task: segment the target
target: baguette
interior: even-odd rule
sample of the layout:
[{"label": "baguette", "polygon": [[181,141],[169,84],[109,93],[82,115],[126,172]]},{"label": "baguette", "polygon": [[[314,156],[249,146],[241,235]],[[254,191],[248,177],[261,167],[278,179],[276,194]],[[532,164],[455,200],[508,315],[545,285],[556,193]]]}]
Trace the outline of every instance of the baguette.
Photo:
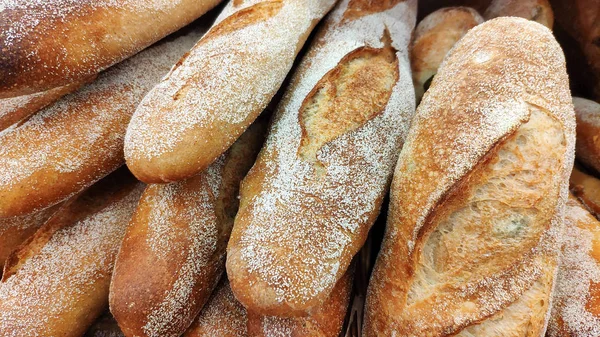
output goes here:
[{"label": "baguette", "polygon": [[593,215],[600,218],[600,180],[593,176],[583,172],[575,166],[570,177],[570,185],[573,195],[585,205]]},{"label": "baguette", "polygon": [[457,41],[473,27],[485,21],[476,10],[468,7],[446,7],[438,10],[430,14],[421,21],[416,27],[411,50],[411,64],[413,80],[415,91],[416,101],[419,102],[448,51],[452,48]]},{"label": "baguette", "polygon": [[590,83],[593,87],[593,94],[596,101],[600,101],[600,0],[550,0],[552,6],[555,12],[561,14],[556,16],[557,23],[572,37],[578,42],[594,76],[594,83]]},{"label": "baguette", "polygon": [[248,314],[248,324],[247,328],[250,336],[257,337],[334,337],[340,335],[349,305],[354,273],[351,267],[337,283],[326,301],[319,308],[315,310],[307,317],[282,317],[264,316],[250,312]]},{"label": "baguette", "polygon": [[577,159],[587,167],[595,170],[595,172],[600,173],[600,104],[593,101],[577,97],[573,97],[573,102],[575,110],[577,122],[577,129],[576,153]]},{"label": "baguette", "polygon": [[340,280],[323,306],[307,317],[284,318],[278,317],[267,317],[252,313],[248,313],[241,303],[239,303],[233,294],[226,278],[221,281],[203,310],[183,337],[211,337],[215,336],[224,337],[322,337],[339,336],[347,310],[352,286],[353,272],[347,272]]},{"label": "baguette", "polygon": [[73,201],[65,205],[24,244],[15,251],[6,263],[0,289],[0,335],[5,337],[44,336],[78,337],[83,335],[89,327],[107,308],[108,289],[114,261],[128,222],[143,188],[142,184],[136,182],[124,169],[95,185]]},{"label": "baguette", "polygon": [[472,29],[460,40],[446,57],[418,109],[397,164],[391,191],[390,208],[385,236],[368,289],[363,336],[542,336],[545,330],[557,261],[558,242],[568,190],[568,179],[573,163],[575,140],[575,120],[562,50],[549,30],[540,24],[520,18],[503,17],[486,22]]},{"label": "baguette", "polygon": [[150,185],[145,191],[129,227],[117,259],[110,292],[110,308],[126,336],[144,336],[177,337],[184,333],[208,299],[224,270],[226,246],[239,202],[237,198],[239,183],[252,165],[262,143],[266,123],[259,123],[250,127],[233,146],[204,172],[183,182]]},{"label": "baguette", "polygon": [[179,57],[197,41],[203,30],[198,29],[187,35],[157,45],[113,67],[100,75],[96,81],[67,96],[16,126],[0,133],[0,218],[27,214],[47,208],[79,192],[124,164],[123,149],[123,138],[130,119],[137,105],[143,97],[169,70]]},{"label": "baguette", "polygon": [[84,84],[93,80],[92,78],[87,81],[74,83],[33,94],[8,98],[0,99],[0,131],[1,131],[22,120],[45,107],[53,103],[65,95],[73,92],[78,89]]},{"label": "baguette", "polygon": [[188,178],[204,170],[231,145],[267,106],[283,82],[293,63],[296,56],[313,28],[334,4],[335,0],[257,0],[247,1],[231,0],[208,33],[177,64],[165,79],[146,96],[134,114],[125,139],[125,155],[128,166],[139,179],[148,183],[172,182]]},{"label": "baguette", "polygon": [[89,1],[67,0],[0,0],[0,93],[0,98],[4,98],[31,94],[81,81],[133,55],[171,33],[188,24],[216,5],[220,0],[101,0]]},{"label": "baguette", "polygon": [[526,19],[535,21],[551,29],[552,29],[554,21],[554,15],[552,9],[548,0],[493,0],[484,13],[485,20],[490,20],[499,17],[508,16],[521,17]]},{"label": "baguette", "polygon": [[561,263],[557,277],[557,282],[548,329],[547,337],[577,337],[600,336],[600,222],[596,219],[575,199],[571,197],[567,202],[565,213],[565,224]]},{"label": "baguette", "polygon": [[32,214],[6,218],[0,218],[0,269],[4,266],[5,261],[12,252],[15,249],[31,236],[55,213],[60,206],[60,204]]},{"label": "baguette", "polygon": [[88,330],[83,337],[126,337],[119,328],[117,322],[108,311],[100,317]]},{"label": "baguette", "polygon": [[228,247],[227,272],[233,291],[242,304],[255,313],[268,316],[305,316],[311,309],[321,306],[366,240],[367,234],[378,214],[392,174],[393,167],[414,111],[414,94],[410,76],[407,46],[415,23],[416,0],[377,3],[344,0],[340,2],[317,35],[305,58],[301,62],[279,107],[269,136],[254,166],[242,183],[240,207]]}]

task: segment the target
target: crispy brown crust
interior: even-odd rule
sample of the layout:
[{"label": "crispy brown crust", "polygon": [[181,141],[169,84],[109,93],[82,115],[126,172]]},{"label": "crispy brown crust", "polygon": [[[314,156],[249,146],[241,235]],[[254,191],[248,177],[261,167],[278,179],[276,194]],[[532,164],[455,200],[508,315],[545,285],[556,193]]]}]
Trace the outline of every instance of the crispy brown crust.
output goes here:
[{"label": "crispy brown crust", "polygon": [[583,172],[578,168],[574,166],[570,179],[570,187],[573,195],[583,203],[591,213],[600,218],[600,180],[593,176]]},{"label": "crispy brown crust", "polygon": [[[238,203],[237,199],[239,183],[251,166],[260,148],[267,123],[261,122],[250,127],[223,157],[218,160],[203,173],[181,182],[164,185],[151,185],[145,190],[131,222],[117,259],[110,292],[110,307],[113,314],[126,336],[179,336],[187,329],[207,300],[224,270],[225,260],[225,251]],[[180,294],[190,294],[183,297],[176,297]]]},{"label": "crispy brown crust", "polygon": [[[237,7],[232,3],[228,4],[211,29],[160,84],[149,93],[139,106],[131,122],[125,141],[125,153],[127,164],[138,179],[150,183],[174,182],[191,177],[205,169],[230,146],[259,115],[276,93],[313,28],[333,5],[334,1],[328,0],[309,5],[303,1],[264,0],[250,3],[247,7]],[[286,41],[268,52],[260,48],[265,40]],[[239,81],[250,82],[242,91]],[[224,39],[219,43],[213,45],[214,39]],[[276,71],[272,63],[277,62]],[[267,30],[261,24],[269,25]],[[269,76],[264,75],[268,69]]]},{"label": "crispy brown crust", "polygon": [[577,97],[573,97],[573,101],[577,120],[576,134],[577,132],[576,151],[577,160],[588,168],[600,174],[600,104],[593,101]]},{"label": "crispy brown crust", "polygon": [[[364,336],[472,336],[540,335],[544,332],[556,265],[557,234],[561,225],[564,204],[567,194],[566,182],[573,160],[575,122],[562,52],[549,30],[538,24],[518,18],[499,18],[475,27],[460,40],[445,60],[419,107],[397,165],[392,188],[386,236],[369,286]],[[529,169],[536,175],[524,176]],[[513,221],[516,213],[523,220]],[[509,186],[519,187],[517,194]]]},{"label": "crispy brown crust", "polygon": [[[124,1],[118,6],[111,5],[111,1],[101,0],[63,3],[59,1],[39,2],[34,4],[9,7],[0,12],[0,88],[0,98],[26,95],[77,82],[94,75],[112,65],[138,52],[167,35],[186,25],[209,10],[217,4],[219,0],[171,0],[168,5],[159,8],[159,1],[154,0],[140,1]],[[34,30],[31,21],[36,23]]]},{"label": "crispy brown crust", "polygon": [[548,0],[494,0],[489,5],[484,14],[485,19],[488,20],[498,17],[507,16],[521,17],[530,20],[532,20],[544,25],[549,28],[552,29],[554,21],[554,15],[552,9]]},{"label": "crispy brown crust", "polygon": [[94,76],[88,80],[81,82],[69,84],[61,87],[57,87],[46,91],[25,96],[21,96],[9,98],[0,99],[0,131],[1,131],[18,122],[58,100],[63,96],[72,92],[78,89],[83,85],[92,81],[96,77]]},{"label": "crispy brown crust", "polygon": [[[70,203],[63,206],[24,244],[15,251],[5,266],[0,291],[3,295],[0,301],[0,333],[4,336],[15,336],[35,335],[72,337],[81,336],[95,320],[107,307],[108,288],[114,260],[130,215],[142,190],[142,186],[124,169],[113,174],[89,189]],[[58,265],[61,260],[68,261],[62,266]],[[85,243],[80,242],[82,237],[86,239]],[[49,275],[53,270],[57,274]],[[101,214],[101,218],[94,217]],[[56,282],[61,285],[52,285]]]}]

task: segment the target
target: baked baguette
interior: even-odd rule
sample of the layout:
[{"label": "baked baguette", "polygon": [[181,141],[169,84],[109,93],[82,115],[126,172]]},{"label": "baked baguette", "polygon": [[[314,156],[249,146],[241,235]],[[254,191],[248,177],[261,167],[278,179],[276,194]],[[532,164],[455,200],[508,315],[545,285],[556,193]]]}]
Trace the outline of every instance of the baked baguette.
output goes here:
[{"label": "baked baguette", "polygon": [[552,9],[548,0],[493,0],[484,13],[485,20],[488,20],[499,17],[508,16],[521,17],[526,19],[535,21],[551,29],[552,29],[554,21],[554,15]]},{"label": "baked baguette", "polygon": [[503,17],[486,22],[474,28],[463,37],[446,57],[418,109],[397,164],[391,190],[390,208],[385,236],[369,286],[363,336],[542,336],[545,330],[557,261],[558,242],[568,190],[568,179],[573,163],[575,140],[575,120],[562,50],[549,30],[540,24],[520,18]]},{"label": "baked baguette", "polygon": [[231,0],[219,16],[211,29],[177,65],[144,99],[134,114],[125,139],[125,155],[128,166],[138,179],[150,183],[170,182],[188,178],[205,169],[231,145],[267,106],[284,80],[296,57],[313,28],[334,4],[335,0],[251,0],[245,1]]},{"label": "baked baguette", "polygon": [[572,193],[586,206],[593,215],[600,218],[600,180],[593,176],[583,172],[575,166],[572,171],[570,178],[570,185]]},{"label": "baked baguette", "polygon": [[81,81],[131,56],[171,33],[186,25],[206,12],[217,4],[220,0],[124,0],[120,1],[110,0],[79,1],[75,0],[0,0],[0,93],[0,98],[4,98],[30,94]]},{"label": "baked baguette", "polygon": [[322,305],[366,239],[368,231],[378,215],[383,197],[387,190],[395,162],[414,112],[414,95],[411,81],[407,47],[415,21],[416,1],[369,2],[344,0],[340,2],[324,24],[297,70],[278,108],[270,134],[255,164],[242,184],[240,207],[228,247],[227,272],[233,291],[242,304],[254,313],[270,316],[301,316]]},{"label": "baked baguette", "polygon": [[593,92],[595,100],[600,101],[600,0],[550,0],[552,6],[555,12],[561,14],[556,16],[556,20],[579,44],[595,78],[595,83],[589,83],[593,85]]},{"label": "baked baguette", "polygon": [[470,29],[484,21],[480,14],[474,9],[467,7],[446,7],[438,10],[430,14],[421,21],[416,27],[410,55],[413,81],[416,99],[418,103],[429,86],[441,63],[447,53],[462,36],[467,33]]},{"label": "baked baguette", "polygon": [[6,218],[0,218],[0,268],[2,268],[6,260],[13,250],[19,246],[37,231],[57,210],[60,206],[60,204],[54,206],[38,212],[26,215]]},{"label": "baked baguette", "polygon": [[1,131],[18,122],[47,106],[53,103],[65,95],[73,92],[78,89],[84,84],[93,80],[92,77],[89,81],[74,83],[33,94],[8,98],[0,99],[0,131]]},{"label": "baked baguette", "polygon": [[264,138],[266,123],[261,122],[250,127],[228,151],[217,159],[205,172],[181,182],[148,186],[133,217],[117,259],[111,285],[110,300],[111,311],[126,336],[177,337],[184,333],[208,299],[224,270],[225,264],[225,251],[239,202],[237,198],[240,181],[252,166]]},{"label": "baked baguette", "polygon": [[565,213],[565,227],[563,237],[562,255],[560,264],[547,336],[552,337],[577,337],[600,336],[600,222],[589,213],[576,199],[571,197],[567,202]]},{"label": "baked baguette", "polygon": [[184,337],[248,337],[332,337],[340,334],[348,306],[352,286],[353,272],[349,271],[339,280],[330,296],[323,306],[306,317],[283,318],[279,317],[266,317],[258,314],[248,313],[241,303],[239,303],[233,294],[226,278],[221,281],[199,316],[185,334]]},{"label": "baked baguette", "polygon": [[85,334],[84,337],[126,337],[119,328],[116,321],[112,315],[107,311],[91,326]]},{"label": "baked baguette", "polygon": [[593,101],[577,97],[573,97],[573,102],[575,110],[577,122],[576,135],[577,133],[576,150],[576,155],[578,160],[588,167],[600,174],[600,104]]},{"label": "baked baguette", "polygon": [[8,217],[32,213],[53,205],[79,192],[123,164],[123,138],[131,116],[144,95],[167,73],[171,67],[197,40],[204,30],[199,28],[187,35],[156,45],[102,73],[96,81],[67,96],[16,126],[0,133],[0,217]]},{"label": "baked baguette", "polygon": [[99,182],[70,203],[64,206],[23,245],[13,253],[5,265],[3,278],[0,284],[0,335],[5,337],[44,336],[78,337],[83,335],[89,327],[107,308],[109,283],[115,258],[129,220],[143,188],[142,184],[136,182],[124,169]]}]

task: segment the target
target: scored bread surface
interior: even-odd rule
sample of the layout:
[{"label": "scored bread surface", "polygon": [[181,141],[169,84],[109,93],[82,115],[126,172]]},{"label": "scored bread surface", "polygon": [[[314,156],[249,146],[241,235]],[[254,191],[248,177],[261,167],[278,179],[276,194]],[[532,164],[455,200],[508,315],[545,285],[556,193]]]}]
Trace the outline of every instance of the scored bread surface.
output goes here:
[{"label": "scored bread surface", "polygon": [[186,25],[216,5],[220,0],[0,0],[0,89],[0,98],[26,95],[81,81],[133,55],[169,34]]},{"label": "scored bread surface", "polygon": [[242,183],[240,207],[228,247],[227,272],[234,294],[245,306],[257,314],[276,316],[302,316],[323,303],[366,239],[367,233],[378,214],[396,159],[414,112],[414,96],[408,63],[407,46],[415,23],[416,1],[391,1],[379,3],[353,0],[340,2],[325,22],[298,68],[279,106],[267,140],[256,163]]},{"label": "scored bread surface", "polygon": [[125,139],[125,154],[128,166],[140,180],[152,183],[176,181],[193,176],[208,166],[232,144],[265,108],[277,91],[288,73],[297,54],[315,25],[333,6],[335,0],[290,0],[232,1],[227,5],[209,32],[177,64],[164,80],[146,96],[134,114]]},{"label": "scored bread surface", "polygon": [[143,97],[169,70],[174,62],[195,43],[202,33],[200,28],[187,35],[156,45],[102,73],[96,81],[65,97],[24,121],[0,133],[0,218],[26,214],[43,209],[74,195],[117,168],[124,163],[123,150],[123,138],[130,119],[137,105]]},{"label": "scored bread surface", "polygon": [[461,39],[445,59],[418,109],[397,165],[391,191],[390,209],[385,237],[368,290],[364,336],[541,336],[545,332],[557,262],[558,236],[562,226],[568,179],[574,160],[575,123],[563,53],[551,33],[542,25],[518,18],[498,18],[475,27]]}]

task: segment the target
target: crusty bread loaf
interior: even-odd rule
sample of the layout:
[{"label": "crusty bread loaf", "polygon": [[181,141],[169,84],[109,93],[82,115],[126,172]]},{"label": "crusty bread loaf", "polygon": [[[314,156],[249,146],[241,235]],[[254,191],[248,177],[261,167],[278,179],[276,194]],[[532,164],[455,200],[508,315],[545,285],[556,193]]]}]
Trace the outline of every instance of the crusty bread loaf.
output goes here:
[{"label": "crusty bread loaf", "polygon": [[415,89],[416,102],[419,102],[448,51],[452,48],[457,41],[473,27],[485,21],[476,10],[468,7],[446,7],[438,10],[430,14],[421,21],[416,27],[410,55],[413,81]]},{"label": "crusty bread loaf", "polygon": [[226,248],[239,202],[237,198],[240,182],[252,165],[262,144],[267,122],[261,122],[250,127],[227,152],[201,174],[178,183],[150,185],[145,191],[133,217],[117,259],[110,290],[110,308],[126,336],[178,337],[188,328],[208,299],[224,270]]},{"label": "crusty bread loaf", "polygon": [[324,24],[295,73],[280,105],[267,141],[256,163],[242,183],[240,208],[228,247],[227,273],[236,297],[250,310],[258,314],[272,316],[300,316],[323,303],[365,241],[368,232],[379,212],[383,197],[387,190],[395,162],[414,112],[414,97],[408,62],[407,47],[415,21],[416,0],[383,2],[341,1]]},{"label": "crusty bread loaf", "polygon": [[579,44],[595,77],[595,81],[593,91],[595,100],[600,101],[600,0],[550,0],[552,6],[557,15],[555,19]]},{"label": "crusty bread loaf", "polygon": [[474,28],[463,37],[446,57],[418,109],[397,164],[391,190],[390,208],[385,236],[369,286],[363,336],[542,336],[545,330],[557,261],[558,241],[568,189],[568,179],[573,163],[575,140],[575,120],[562,50],[549,30],[540,24],[520,18],[503,18],[488,21]]},{"label": "crusty bread loaf", "polygon": [[285,318],[281,317],[266,317],[258,314],[248,313],[241,303],[239,303],[232,292],[226,277],[223,278],[199,316],[185,334],[184,337],[245,337],[249,336],[256,337],[332,337],[339,336],[347,310],[352,286],[353,270],[349,270],[337,283],[324,305],[306,317]]},{"label": "crusty bread loaf", "polygon": [[128,166],[138,179],[150,183],[155,183],[176,181],[190,177],[205,169],[231,145],[267,106],[284,80],[293,63],[296,56],[313,28],[334,4],[335,0],[249,0],[245,1],[231,0],[217,19],[210,31],[177,64],[165,79],[146,96],[134,114],[125,139],[125,155]]},{"label": "crusty bread loaf", "polygon": [[65,95],[70,93],[78,89],[84,84],[91,81],[95,78],[93,77],[87,81],[74,83],[33,94],[8,98],[0,99],[0,131],[1,131],[18,122],[47,106],[53,103]]},{"label": "crusty bread loaf", "polygon": [[570,178],[570,185],[573,195],[579,199],[588,209],[593,214],[597,217],[600,217],[600,180],[593,176],[583,172],[576,166],[575,166],[572,171]]},{"label": "crusty bread loaf", "polygon": [[248,336],[259,337],[335,337],[340,335],[348,308],[352,288],[354,269],[349,267],[349,270],[340,278],[327,299],[321,306],[311,312],[309,316],[305,317],[284,317],[264,316],[250,312],[248,312]]},{"label": "crusty bread loaf", "polygon": [[508,16],[520,17],[540,23],[551,29],[552,29],[554,21],[554,15],[552,9],[548,0],[493,0],[484,13],[485,19],[488,20],[499,17]]},{"label": "crusty bread loaf", "polygon": [[126,337],[119,328],[116,321],[112,315],[107,311],[91,326],[85,334],[84,337]]},{"label": "crusty bread loaf", "polygon": [[114,170],[124,163],[123,150],[123,138],[131,116],[144,95],[165,75],[182,54],[192,46],[204,30],[198,28],[189,34],[154,46],[102,73],[96,81],[67,96],[16,126],[0,133],[0,217],[8,217],[26,214],[46,208],[75,194]]},{"label": "crusty bread loaf", "polygon": [[559,269],[547,336],[552,337],[577,337],[600,336],[600,222],[589,213],[576,199],[571,197],[568,201],[565,211],[565,226],[563,234],[563,241],[561,263]]},{"label": "crusty bread loaf", "polygon": [[594,170],[600,174],[600,104],[593,101],[577,97],[573,97],[573,102],[575,110],[577,122],[577,128],[576,155],[578,160],[589,168]]},{"label": "crusty bread loaf", "polygon": [[81,337],[89,327],[107,307],[109,283],[115,258],[129,220],[143,188],[142,184],[136,182],[126,170],[120,170],[92,187],[73,201],[65,205],[26,242],[11,255],[6,263],[0,289],[0,335],[5,337],[46,336]]},{"label": "crusty bread loaf", "polygon": [[92,1],[70,0],[0,0],[0,93],[0,98],[26,95],[81,81],[138,52],[167,35],[186,25],[216,5],[220,0],[96,0]]},{"label": "crusty bread loaf", "polygon": [[57,210],[60,206],[60,204],[54,206],[41,211],[26,215],[6,218],[0,218],[0,268],[4,266],[5,261],[12,251],[20,245],[38,230]]}]

